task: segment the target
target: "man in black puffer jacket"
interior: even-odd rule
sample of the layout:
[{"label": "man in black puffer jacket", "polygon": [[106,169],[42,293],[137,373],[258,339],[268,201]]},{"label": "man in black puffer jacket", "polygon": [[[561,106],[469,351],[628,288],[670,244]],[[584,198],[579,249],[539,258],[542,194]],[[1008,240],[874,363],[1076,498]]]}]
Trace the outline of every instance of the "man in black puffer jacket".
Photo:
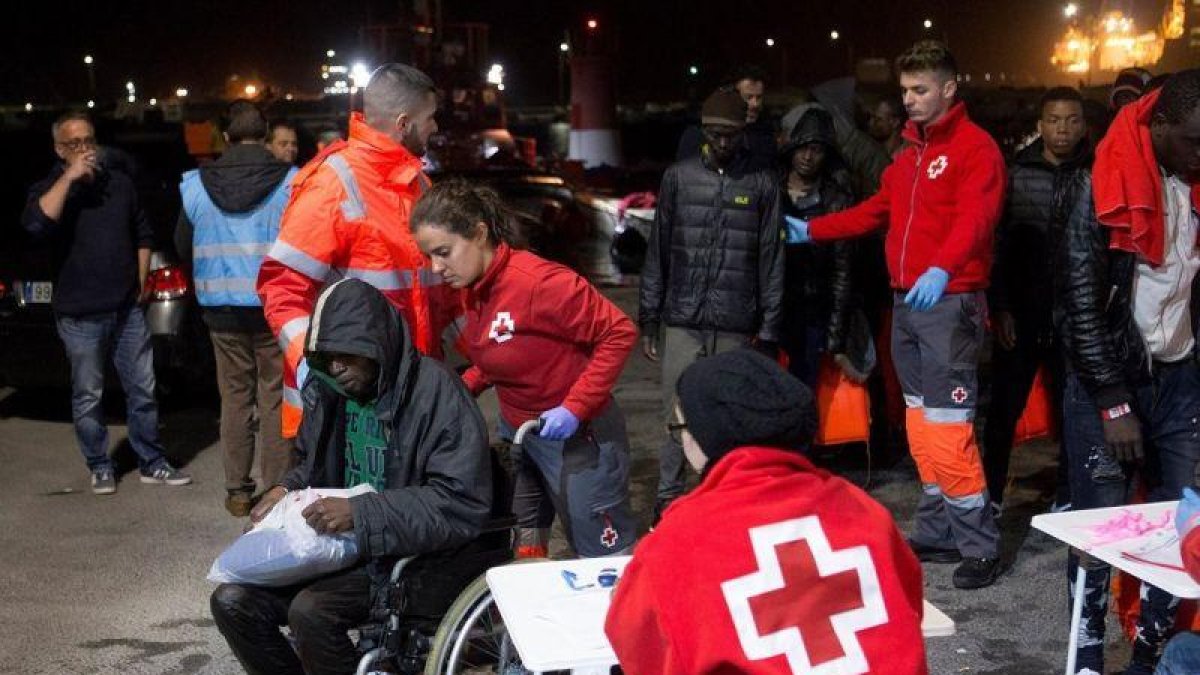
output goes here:
[{"label": "man in black puffer jacket", "polygon": [[[994,376],[990,405],[986,419],[983,461],[989,496],[997,509],[1002,504],[1016,424],[1022,413],[1039,367],[1044,368],[1044,383],[1057,403],[1052,408],[1055,418],[1060,418],[1063,375],[1061,343],[1054,329],[1052,314],[1055,295],[1054,278],[1066,220],[1077,194],[1079,174],[1090,168],[1093,154],[1088,143],[1081,95],[1074,88],[1052,88],[1042,96],[1038,126],[1040,137],[1018,154],[1011,169],[1004,215],[996,231],[996,252],[989,298],[996,341],[992,366]],[[1059,487],[1055,502],[1058,509],[1070,504],[1064,457],[1060,452]]]},{"label": "man in black puffer jacket", "polygon": [[[303,388],[304,416],[296,442],[301,464],[264,495],[250,516],[256,523],[289,491],[312,487],[349,487],[366,482],[378,491],[349,498],[320,498],[301,513],[318,533],[354,532],[361,564],[302,586],[271,588],[224,584],[215,589],[210,602],[215,622],[245,669],[253,675],[329,675],[353,672],[357,658],[347,630],[362,625],[383,601],[389,572],[397,558],[448,551],[477,538],[493,504],[492,467],[484,419],[459,377],[438,361],[419,355],[399,314],[379,291],[361,280],[345,279],[327,288],[318,298],[304,350],[311,369]],[[288,624],[296,643],[295,651],[278,629]]]},{"label": "man in black puffer jacket", "polygon": [[[744,137],[746,103],[735,89],[719,89],[706,100],[702,109],[702,127],[705,143],[699,155],[676,163],[664,173],[641,286],[639,320],[643,333],[643,351],[647,358],[658,362],[660,338],[662,351],[664,416],[671,416],[676,380],[685,368],[699,358],[754,342],[773,356],[779,342],[784,275],[780,198],[775,175],[767,170],[748,170]],[[660,478],[654,519],[684,489],[683,458],[680,445],[668,438],[660,454]]]}]

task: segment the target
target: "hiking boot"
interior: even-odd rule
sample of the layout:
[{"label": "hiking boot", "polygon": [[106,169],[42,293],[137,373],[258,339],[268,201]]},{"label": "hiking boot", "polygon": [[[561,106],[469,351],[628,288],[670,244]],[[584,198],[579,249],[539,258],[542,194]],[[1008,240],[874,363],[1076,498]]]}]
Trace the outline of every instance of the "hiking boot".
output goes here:
[{"label": "hiking boot", "polygon": [[976,589],[988,586],[995,582],[999,572],[999,558],[983,558],[965,557],[959,567],[954,571],[952,581],[955,587],[961,589]]},{"label": "hiking boot", "polygon": [[172,467],[168,464],[164,464],[149,474],[141,473],[140,482],[148,484],[160,484],[172,486],[178,486],[187,485],[192,482],[192,477],[181,470]]},{"label": "hiking boot", "polygon": [[93,493],[99,495],[108,495],[116,493],[116,483],[113,469],[99,469],[93,472],[91,484]]},{"label": "hiking boot", "polygon": [[234,517],[239,518],[246,517],[250,514],[253,504],[252,494],[240,491],[227,494],[225,501],[225,509]]},{"label": "hiking boot", "polygon": [[960,552],[956,549],[951,549],[928,546],[914,542],[910,539],[908,543],[913,552],[917,557],[920,562],[924,562],[944,564],[959,563],[962,559]]}]

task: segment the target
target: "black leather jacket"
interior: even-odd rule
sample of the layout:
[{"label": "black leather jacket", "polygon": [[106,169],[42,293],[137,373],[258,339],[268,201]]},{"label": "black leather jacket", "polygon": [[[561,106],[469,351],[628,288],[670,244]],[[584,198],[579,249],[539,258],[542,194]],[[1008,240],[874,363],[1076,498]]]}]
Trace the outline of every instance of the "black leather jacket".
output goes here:
[{"label": "black leather jacket", "polygon": [[1044,142],[1040,138],[1017,154],[1009,174],[1009,186],[1003,217],[996,231],[995,258],[989,295],[990,306],[996,311],[1012,311],[1018,318],[1018,324],[1025,324],[1042,344],[1048,344],[1052,337],[1055,275],[1067,219],[1075,202],[1079,183],[1075,175],[1091,167],[1092,151],[1085,140],[1074,157],[1057,165],[1052,164],[1043,157]]},{"label": "black leather jacket", "polygon": [[775,343],[779,341],[784,278],[784,269],[780,199],[775,172],[747,170],[744,159],[723,172],[710,167],[699,155],[673,164],[664,174],[640,288],[639,321],[645,335],[656,336],[660,325],[738,333]]},{"label": "black leather jacket", "polygon": [[[1060,300],[1055,311],[1055,319],[1065,343],[1069,365],[1088,391],[1099,409],[1107,409],[1132,400],[1132,389],[1149,381],[1154,366],[1145,347],[1145,341],[1133,317],[1132,291],[1137,262],[1135,254],[1109,249],[1109,230],[1096,221],[1090,172],[1081,172],[1076,178],[1078,191],[1075,206],[1068,220],[1059,268]],[[1200,296],[1200,275],[1192,283],[1192,311],[1193,333],[1199,335],[1197,300]]]},{"label": "black leather jacket", "polygon": [[[841,240],[826,244],[785,246],[785,263],[784,323],[789,331],[806,325],[827,324],[826,349],[831,354],[844,353],[852,296],[852,257],[854,244],[852,240]],[[783,197],[785,214],[807,220],[817,216],[844,210],[852,204],[850,193],[829,179],[822,181],[812,193],[794,201],[785,193]],[[786,186],[786,174],[781,183]]]}]

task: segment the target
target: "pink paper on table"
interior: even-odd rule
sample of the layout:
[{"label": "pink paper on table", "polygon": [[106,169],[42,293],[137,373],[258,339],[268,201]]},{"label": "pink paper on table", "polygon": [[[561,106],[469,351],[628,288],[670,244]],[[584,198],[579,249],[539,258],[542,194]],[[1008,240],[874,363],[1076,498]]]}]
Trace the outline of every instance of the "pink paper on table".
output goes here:
[{"label": "pink paper on table", "polygon": [[1121,541],[1142,537],[1149,533],[1171,526],[1174,510],[1164,511],[1159,518],[1152,520],[1148,519],[1142,514],[1123,508],[1118,514],[1103,522],[1087,528],[1093,539],[1091,546],[1098,546],[1105,545]]}]

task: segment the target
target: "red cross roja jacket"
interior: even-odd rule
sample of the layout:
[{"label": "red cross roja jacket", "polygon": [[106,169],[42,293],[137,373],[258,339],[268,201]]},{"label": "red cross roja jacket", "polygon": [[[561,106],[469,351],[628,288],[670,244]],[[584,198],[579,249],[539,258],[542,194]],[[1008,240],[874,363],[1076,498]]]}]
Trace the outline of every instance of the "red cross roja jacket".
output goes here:
[{"label": "red cross roja jacket", "polygon": [[561,404],[583,422],[594,418],[609,403],[614,386],[637,340],[637,330],[631,319],[578,274],[561,265],[543,259],[527,251],[517,251],[501,243],[485,275],[468,291],[463,344],[473,365],[462,376],[469,389],[476,394],[490,386],[496,387],[503,419],[515,427]]},{"label": "red cross roja jacket", "polygon": [[1004,160],[993,138],[969,120],[963,103],[956,103],[941,119],[922,130],[910,120],[903,134],[909,144],[882,174],[880,191],[856,207],[811,220],[809,233],[816,242],[862,235],[886,227],[886,259],[893,289],[908,290],[929,267],[943,268],[950,276],[946,292],[955,293],[985,289],[989,282],[993,245],[993,230],[1001,215],[1006,183]]},{"label": "red cross roja jacket", "polygon": [[928,673],[920,625],[923,611],[922,570],[885,508],[854,486],[815,467],[801,454],[777,449],[742,447],[719,460],[696,490],[680,499],[666,511],[658,528],[641,540],[619,583],[604,627],[624,672],[640,675],[773,674],[820,672],[922,675]]}]

